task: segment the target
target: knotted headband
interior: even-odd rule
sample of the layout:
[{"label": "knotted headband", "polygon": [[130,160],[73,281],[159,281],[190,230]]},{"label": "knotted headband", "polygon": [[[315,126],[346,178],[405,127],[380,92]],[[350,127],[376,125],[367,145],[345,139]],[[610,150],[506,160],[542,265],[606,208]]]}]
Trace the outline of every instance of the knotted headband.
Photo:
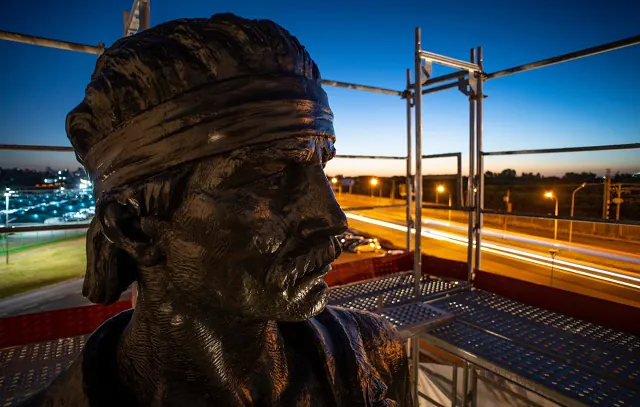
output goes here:
[{"label": "knotted headband", "polygon": [[244,76],[204,85],[155,106],[137,115],[124,123],[91,148],[81,160],[94,179],[94,192],[97,196],[105,192],[166,171],[186,163],[239,148],[286,138],[308,136],[334,137],[333,115],[329,107],[326,94],[318,83],[304,76],[279,74],[275,75]]}]

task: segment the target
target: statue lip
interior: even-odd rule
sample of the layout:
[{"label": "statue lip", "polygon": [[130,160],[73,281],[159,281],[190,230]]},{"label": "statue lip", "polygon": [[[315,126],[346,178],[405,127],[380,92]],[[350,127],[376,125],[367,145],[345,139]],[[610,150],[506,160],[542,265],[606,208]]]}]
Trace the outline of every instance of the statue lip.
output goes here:
[{"label": "statue lip", "polygon": [[330,264],[340,255],[341,251],[336,238],[332,236],[315,240],[313,246],[309,242],[305,246],[312,246],[311,250],[307,249],[305,253],[294,258],[295,270],[295,276],[293,276],[292,286],[297,286],[301,285],[305,286],[310,283],[314,283],[317,280],[322,280],[327,273],[331,270]]},{"label": "statue lip", "polygon": [[331,270],[331,265],[327,264],[322,267],[319,267],[307,273],[300,278],[295,281],[293,288],[297,291],[306,291],[312,288],[320,282],[324,283],[324,278]]}]

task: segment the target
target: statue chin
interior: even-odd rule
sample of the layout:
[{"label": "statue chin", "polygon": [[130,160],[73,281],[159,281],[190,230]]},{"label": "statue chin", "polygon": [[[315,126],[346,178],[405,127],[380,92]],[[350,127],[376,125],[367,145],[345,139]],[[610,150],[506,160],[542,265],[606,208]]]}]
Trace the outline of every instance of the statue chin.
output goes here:
[{"label": "statue chin", "polygon": [[322,281],[315,284],[302,298],[299,305],[293,303],[288,311],[289,312],[279,313],[268,319],[286,322],[296,322],[308,320],[316,316],[322,312],[328,304],[329,296],[329,289],[327,284],[323,281]]},{"label": "statue chin", "polygon": [[347,230],[347,219],[336,200],[323,168],[335,155],[333,117],[316,64],[299,41],[281,26],[267,20],[247,20],[228,13],[205,19],[180,19],[119,40],[101,55],[82,102],[67,116],[67,135],[93,180],[97,211],[87,236],[87,268],[84,290],[93,302],[112,303],[136,280],[140,293],[136,307],[109,319],[92,334],[76,361],[47,387],[24,402],[22,406],[75,407],[130,406],[180,407],[185,406],[412,406],[406,346],[389,322],[372,314],[327,305],[329,289],[324,279],[341,250],[335,236]]}]

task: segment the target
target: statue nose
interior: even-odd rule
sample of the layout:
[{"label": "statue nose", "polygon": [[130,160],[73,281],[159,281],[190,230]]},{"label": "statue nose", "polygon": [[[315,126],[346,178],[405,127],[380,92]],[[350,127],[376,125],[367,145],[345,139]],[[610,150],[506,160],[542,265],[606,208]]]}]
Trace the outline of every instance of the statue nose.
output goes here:
[{"label": "statue nose", "polygon": [[313,177],[310,181],[315,187],[309,190],[305,200],[306,201],[301,210],[303,214],[299,230],[303,238],[308,238],[313,235],[322,234],[335,236],[347,230],[347,218],[336,199],[329,181],[321,168]]}]

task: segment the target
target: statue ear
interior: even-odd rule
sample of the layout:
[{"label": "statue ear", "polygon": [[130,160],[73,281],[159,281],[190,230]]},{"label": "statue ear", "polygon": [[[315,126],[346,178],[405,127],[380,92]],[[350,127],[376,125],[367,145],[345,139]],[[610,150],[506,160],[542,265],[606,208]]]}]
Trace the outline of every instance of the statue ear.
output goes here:
[{"label": "statue ear", "polygon": [[82,294],[94,303],[107,305],[116,302],[124,291],[136,280],[138,273],[137,266],[128,254],[119,248],[106,237],[96,215],[91,222],[87,234],[86,245],[87,265]]},{"label": "statue ear", "polygon": [[142,219],[136,207],[130,204],[123,204],[114,199],[100,204],[100,210],[96,212],[102,231],[107,239],[128,255],[139,265],[151,266],[157,263],[159,250],[154,242],[154,238],[146,233],[151,232],[155,231],[154,222],[149,219]]}]

